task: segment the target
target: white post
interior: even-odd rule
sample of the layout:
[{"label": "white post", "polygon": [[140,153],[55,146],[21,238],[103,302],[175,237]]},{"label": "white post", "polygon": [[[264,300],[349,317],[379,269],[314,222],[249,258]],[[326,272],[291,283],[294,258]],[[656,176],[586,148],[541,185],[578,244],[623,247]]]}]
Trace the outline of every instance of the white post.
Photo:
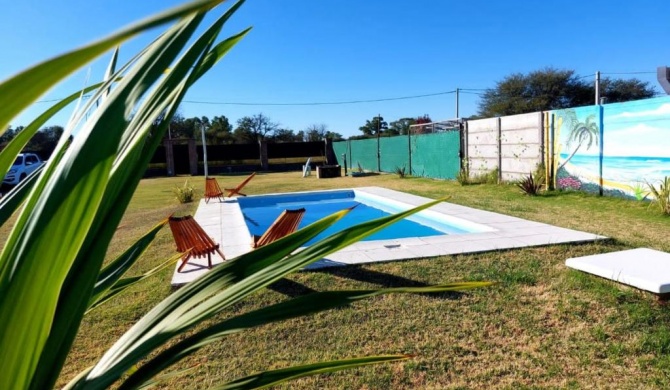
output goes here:
[{"label": "white post", "polygon": [[599,103],[600,105],[600,71],[597,71],[596,74],[596,107]]},{"label": "white post", "polygon": [[207,152],[207,150],[205,136],[205,128],[203,123],[201,126],[201,130],[203,149],[204,173],[206,179],[208,176]]}]

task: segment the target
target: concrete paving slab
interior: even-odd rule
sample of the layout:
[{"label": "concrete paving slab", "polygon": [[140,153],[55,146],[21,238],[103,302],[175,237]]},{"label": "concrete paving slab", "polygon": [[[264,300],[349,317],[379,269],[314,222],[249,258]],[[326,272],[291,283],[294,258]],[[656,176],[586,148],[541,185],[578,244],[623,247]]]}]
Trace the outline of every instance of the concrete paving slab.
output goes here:
[{"label": "concrete paving slab", "polygon": [[670,254],[647,248],[636,249],[566,259],[566,266],[654,293],[659,294],[670,293]]}]

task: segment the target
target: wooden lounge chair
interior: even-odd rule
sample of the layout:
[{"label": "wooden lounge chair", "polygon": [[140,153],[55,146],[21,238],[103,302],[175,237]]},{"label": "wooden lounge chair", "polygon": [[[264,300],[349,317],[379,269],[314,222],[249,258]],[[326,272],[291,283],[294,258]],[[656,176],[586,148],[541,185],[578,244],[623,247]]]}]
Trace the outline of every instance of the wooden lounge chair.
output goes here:
[{"label": "wooden lounge chair", "polygon": [[266,231],[262,236],[252,236],[252,247],[257,248],[266,245],[287,235],[297,230],[299,224],[305,212],[304,208],[294,210],[284,210]]},{"label": "wooden lounge chair", "polygon": [[187,252],[182,257],[178,272],[180,272],[190,258],[200,258],[206,255],[208,259],[208,268],[212,267],[211,255],[215,252],[219,254],[224,261],[225,258],[218,245],[207,235],[199,224],[190,215],[182,217],[169,216],[169,225],[176,243],[178,252]]},{"label": "wooden lounge chair", "polygon": [[246,196],[246,194],[240,192],[245,185],[257,174],[254,172],[243,181],[236,187],[231,189],[226,187],[225,191],[229,191],[227,197],[230,197],[236,194],[243,196]]},{"label": "wooden lounge chair", "polygon": [[218,197],[220,201],[223,200],[223,192],[220,187],[216,179],[212,177],[207,177],[205,184],[205,202],[208,203],[210,199]]}]

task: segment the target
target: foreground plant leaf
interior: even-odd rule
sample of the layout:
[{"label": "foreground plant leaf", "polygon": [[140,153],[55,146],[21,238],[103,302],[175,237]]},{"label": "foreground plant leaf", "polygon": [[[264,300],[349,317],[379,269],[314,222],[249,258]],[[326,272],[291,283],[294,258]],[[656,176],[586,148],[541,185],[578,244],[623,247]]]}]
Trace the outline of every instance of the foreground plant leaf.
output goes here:
[{"label": "foreground plant leaf", "polygon": [[[174,262],[182,255],[180,254],[166,261],[162,264],[142,275],[127,279],[121,282],[120,279],[135,263],[146,250],[162,228],[167,222],[167,218],[152,228],[152,229],[130,246],[126,251],[109,264],[103,268],[98,279],[94,287],[90,301],[89,311],[126,289],[128,287],[154,274]],[[109,293],[111,289],[112,294]]]},{"label": "foreground plant leaf", "polygon": [[347,306],[356,301],[382,295],[404,293],[438,293],[458,291],[490,286],[492,282],[466,282],[422,287],[406,287],[371,290],[333,291],[319,292],[299,297],[246,313],[206,328],[172,346],[149,360],[127,378],[119,389],[131,389],[150,381],[154,375],[207,345],[220,340],[228,335],[240,332],[253,327],[316,313],[338,307]]},{"label": "foreground plant leaf", "polygon": [[398,361],[410,359],[412,355],[385,355],[381,356],[375,356],[332,361],[316,363],[263,372],[235,380],[220,387],[214,387],[214,389],[221,390],[236,390],[259,389],[267,388],[277,384],[302,377],[319,374],[338,371],[351,368],[380,363]]}]

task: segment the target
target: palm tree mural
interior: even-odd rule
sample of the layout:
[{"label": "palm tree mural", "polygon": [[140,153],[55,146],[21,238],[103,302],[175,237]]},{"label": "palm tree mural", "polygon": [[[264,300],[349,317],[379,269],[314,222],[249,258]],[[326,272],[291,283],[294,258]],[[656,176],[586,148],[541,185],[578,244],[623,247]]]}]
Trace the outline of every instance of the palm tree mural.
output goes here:
[{"label": "palm tree mural", "polygon": [[572,109],[568,109],[562,117],[564,125],[570,129],[566,145],[569,151],[576,142],[576,145],[566,160],[562,162],[557,171],[564,167],[567,163],[580,149],[583,145],[587,145],[585,150],[589,150],[594,145],[598,145],[599,139],[599,128],[596,122],[596,115],[594,114],[588,116],[584,122],[580,122],[577,117],[576,112]]}]

